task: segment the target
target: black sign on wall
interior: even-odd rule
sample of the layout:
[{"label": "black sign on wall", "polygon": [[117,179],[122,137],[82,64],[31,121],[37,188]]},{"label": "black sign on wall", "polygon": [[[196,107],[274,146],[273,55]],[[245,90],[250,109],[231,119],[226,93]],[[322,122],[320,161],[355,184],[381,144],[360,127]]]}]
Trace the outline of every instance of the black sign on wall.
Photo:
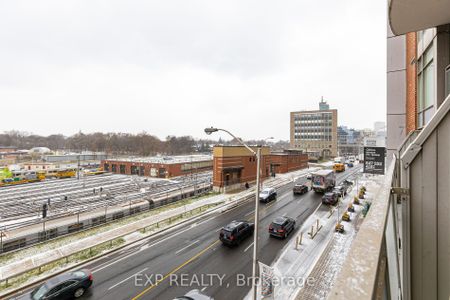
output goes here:
[{"label": "black sign on wall", "polygon": [[364,147],[364,167],[363,172],[366,173],[375,174],[379,174],[383,175],[385,172],[385,147]]}]

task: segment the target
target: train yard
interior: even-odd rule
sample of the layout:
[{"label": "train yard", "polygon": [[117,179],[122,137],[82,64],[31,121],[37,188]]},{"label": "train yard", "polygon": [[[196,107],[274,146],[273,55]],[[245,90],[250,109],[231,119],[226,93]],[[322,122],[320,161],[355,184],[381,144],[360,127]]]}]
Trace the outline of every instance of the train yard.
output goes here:
[{"label": "train yard", "polygon": [[74,178],[49,180],[23,185],[9,186],[0,188],[0,196],[2,207],[0,211],[0,227],[4,230],[25,226],[41,221],[44,205],[48,209],[46,218],[55,219],[75,213],[90,211],[101,208],[119,205],[125,203],[142,202],[143,200],[152,201],[161,194],[184,189],[189,187],[211,182],[211,171],[190,176],[177,177],[170,180],[133,176],[105,174],[94,176],[88,176],[78,179]]}]

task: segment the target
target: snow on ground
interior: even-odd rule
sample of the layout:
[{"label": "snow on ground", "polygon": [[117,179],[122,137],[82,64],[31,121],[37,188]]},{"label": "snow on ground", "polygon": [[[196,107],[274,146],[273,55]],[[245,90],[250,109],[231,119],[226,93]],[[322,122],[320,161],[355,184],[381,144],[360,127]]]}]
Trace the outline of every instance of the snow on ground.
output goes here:
[{"label": "snow on ground", "polygon": [[30,216],[32,217],[21,218],[13,220],[1,221],[0,222],[0,229],[1,229],[8,226],[18,223],[24,223],[28,221],[32,221],[38,219],[40,219],[40,217],[36,216]]}]

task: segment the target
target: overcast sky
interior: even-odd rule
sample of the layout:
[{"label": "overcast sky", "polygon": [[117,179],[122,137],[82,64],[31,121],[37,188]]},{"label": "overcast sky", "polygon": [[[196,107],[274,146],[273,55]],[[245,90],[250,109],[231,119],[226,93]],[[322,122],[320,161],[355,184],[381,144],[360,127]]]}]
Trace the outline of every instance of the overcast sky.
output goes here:
[{"label": "overcast sky", "polygon": [[203,128],[211,125],[227,129],[245,139],[267,138],[289,139],[289,111],[317,109],[321,95],[334,108],[338,108],[338,124],[359,128],[372,128],[374,121],[385,121],[386,1],[362,0],[226,1],[205,0],[115,1],[60,1],[15,1],[0,1],[0,91],[1,131],[14,129],[46,135],[56,133],[70,135],[79,132],[148,132],[163,139],[168,135],[204,137]]}]

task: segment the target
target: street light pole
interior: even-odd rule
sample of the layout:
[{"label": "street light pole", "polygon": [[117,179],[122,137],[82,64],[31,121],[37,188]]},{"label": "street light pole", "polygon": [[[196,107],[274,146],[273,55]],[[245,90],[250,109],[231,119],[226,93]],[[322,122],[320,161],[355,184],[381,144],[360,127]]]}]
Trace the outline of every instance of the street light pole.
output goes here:
[{"label": "street light pole", "polygon": [[205,129],[205,133],[209,135],[214,132],[223,131],[227,133],[235,139],[242,145],[249,150],[252,154],[256,156],[257,163],[256,176],[255,206],[254,218],[255,222],[254,227],[253,257],[252,283],[253,300],[257,300],[257,281],[258,259],[258,235],[259,213],[259,202],[260,180],[260,175],[261,153],[261,148],[259,145],[256,152],[242,141],[241,139],[235,136],[230,132],[224,129],[221,129],[212,127]]},{"label": "street light pole", "polygon": [[257,168],[256,177],[257,185],[256,183],[255,207],[255,211],[254,218],[255,222],[254,227],[254,234],[253,257],[253,268],[252,272],[253,280],[253,300],[257,300],[257,281],[258,259],[258,235],[259,229],[258,231],[259,219],[259,208],[260,176],[260,169],[261,153],[261,149],[262,148],[258,147],[256,156],[257,162]]}]

